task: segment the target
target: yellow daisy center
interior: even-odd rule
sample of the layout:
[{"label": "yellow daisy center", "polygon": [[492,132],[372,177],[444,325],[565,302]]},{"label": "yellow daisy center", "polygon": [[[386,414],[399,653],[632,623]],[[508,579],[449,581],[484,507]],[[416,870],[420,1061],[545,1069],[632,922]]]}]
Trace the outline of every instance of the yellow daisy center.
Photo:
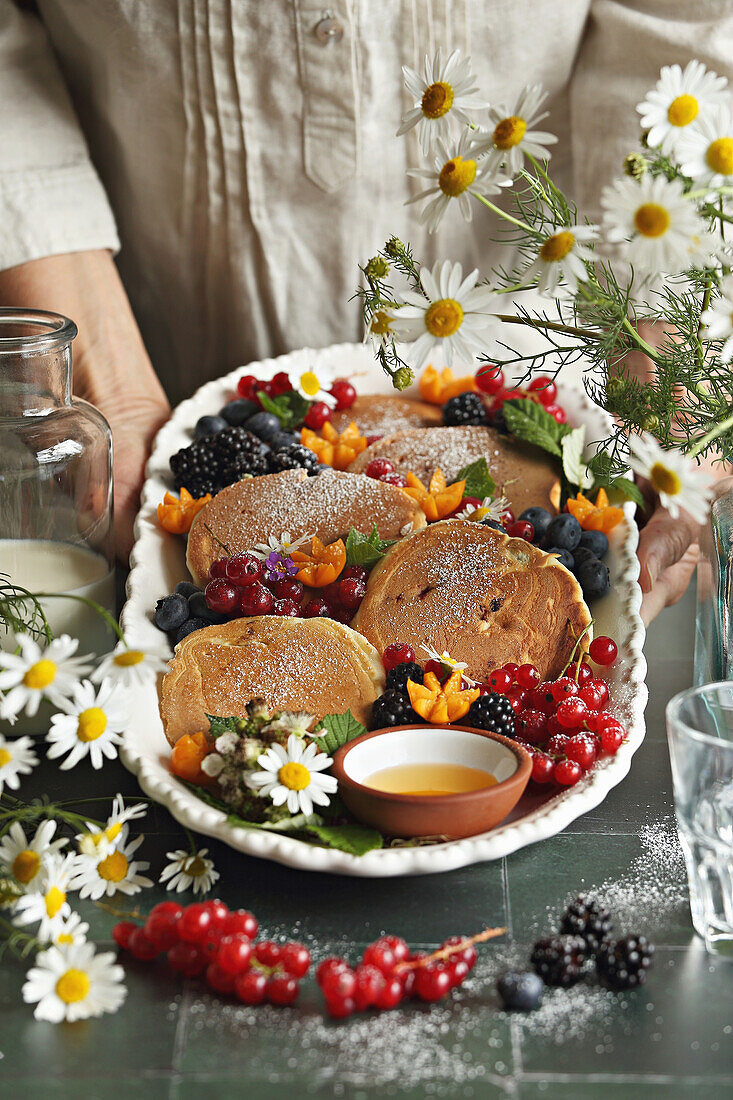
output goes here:
[{"label": "yellow daisy center", "polygon": [[77,736],[79,740],[86,743],[97,740],[104,733],[107,726],[107,718],[103,710],[98,707],[92,707],[86,709],[80,713],[78,717]]},{"label": "yellow daisy center", "polygon": [[47,916],[51,919],[57,915],[66,901],[66,893],[57,886],[53,886],[45,895],[45,905]]},{"label": "yellow daisy center", "polygon": [[650,471],[649,478],[653,488],[659,493],[664,493],[670,496],[675,496],[681,491],[682,485],[681,480],[675,472],[662,464],[661,462],[657,462],[652,467]]},{"label": "yellow daisy center", "polygon": [[23,684],[28,688],[35,690],[42,690],[52,683],[56,676],[57,672],[57,666],[53,661],[46,659],[42,659],[28,668],[23,678]]},{"label": "yellow daisy center", "polygon": [[72,934],[68,933],[60,933],[56,940],[57,944],[63,944],[68,945],[73,944],[74,938]]},{"label": "yellow daisy center", "polygon": [[498,123],[494,130],[494,143],[497,148],[501,150],[508,150],[519,145],[525,135],[527,128],[526,120],[516,116],[511,116]]},{"label": "yellow daisy center", "polygon": [[99,840],[103,835],[109,841],[111,842],[115,840],[119,834],[122,828],[122,822],[117,821],[111,824],[104,830],[102,834],[99,834]]},{"label": "yellow daisy center", "polygon": [[24,884],[31,882],[38,872],[41,864],[40,856],[34,851],[29,848],[20,852],[16,857],[12,865],[12,872],[16,880]]},{"label": "yellow daisy center", "polygon": [[706,159],[708,166],[716,173],[727,176],[733,174],[733,138],[727,137],[722,137],[712,142],[707,150]]},{"label": "yellow daisy center", "polygon": [[676,127],[684,127],[688,125],[697,117],[699,110],[699,104],[695,97],[687,94],[683,94],[675,98],[670,104],[667,113],[668,121]]},{"label": "yellow daisy center", "polygon": [[311,371],[307,371],[302,374],[300,380],[300,386],[303,392],[309,397],[315,397],[321,389],[319,381],[315,373]]},{"label": "yellow daisy center", "polygon": [[12,759],[11,753],[5,748],[0,748],[0,767],[3,767],[10,763]]},{"label": "yellow daisy center", "polygon": [[390,318],[387,313],[381,310],[377,310],[372,316],[370,324],[371,333],[380,336],[389,334]]},{"label": "yellow daisy center", "polygon": [[310,783],[310,773],[308,769],[300,763],[291,761],[281,767],[278,774],[278,778],[283,785],[290,790],[298,791],[306,789]]},{"label": "yellow daisy center", "polygon": [[184,873],[194,878],[199,877],[205,874],[207,870],[206,863],[202,858],[196,856],[189,859],[184,868]]},{"label": "yellow daisy center", "polygon": [[460,155],[445,163],[440,172],[438,181],[440,188],[444,194],[450,197],[456,197],[463,193],[475,180],[477,168],[475,161],[469,158],[465,160]]},{"label": "yellow daisy center", "polygon": [[424,90],[421,102],[421,110],[426,117],[432,119],[440,118],[449,112],[454,102],[454,92],[452,86],[448,83],[440,81],[432,84]]},{"label": "yellow daisy center", "polygon": [[438,339],[451,336],[459,329],[462,323],[464,314],[461,305],[453,299],[441,299],[431,304],[425,315],[425,326],[429,333]]},{"label": "yellow daisy center", "polygon": [[540,258],[546,262],[557,262],[565,258],[571,251],[575,243],[575,237],[570,231],[563,231],[549,237],[543,244],[540,249]]},{"label": "yellow daisy center", "polygon": [[90,989],[90,981],[87,973],[75,968],[70,968],[58,979],[55,989],[57,996],[66,1004],[76,1003],[83,1000],[88,996]]},{"label": "yellow daisy center", "polygon": [[634,217],[634,224],[636,229],[641,235],[652,238],[660,237],[668,230],[670,223],[670,217],[668,211],[657,203],[645,203],[636,210]]},{"label": "yellow daisy center", "polygon": [[116,666],[125,668],[134,666],[145,660],[145,653],[138,650],[124,650],[113,657],[113,662]]},{"label": "yellow daisy center", "polygon": [[118,883],[124,879],[128,871],[129,863],[125,855],[121,851],[114,851],[97,865],[97,869],[99,876],[107,881]]}]

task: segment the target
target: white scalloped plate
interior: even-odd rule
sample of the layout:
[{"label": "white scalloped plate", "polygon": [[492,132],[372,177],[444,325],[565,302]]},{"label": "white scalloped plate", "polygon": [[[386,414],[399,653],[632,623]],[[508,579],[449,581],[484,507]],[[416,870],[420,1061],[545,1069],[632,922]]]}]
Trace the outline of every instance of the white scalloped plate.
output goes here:
[{"label": "white scalloped plate", "polygon": [[[637,535],[632,506],[627,506],[627,519],[612,532],[609,560],[613,591],[593,606],[597,633],[615,637],[620,656],[607,675],[615,709],[630,734],[615,757],[601,762],[575,787],[549,797],[525,796],[511,818],[493,831],[472,838],[422,847],[387,848],[356,857],[272,832],[238,827],[228,824],[225,814],[202,802],[174,778],[167,765],[169,752],[158,711],[157,688],[151,683],[134,691],[130,725],[124,736],[122,759],[148,795],[167,807],[176,820],[195,831],[214,837],[243,852],[304,870],[372,877],[434,873],[500,857],[555,834],[598,805],[625,776],[644,735],[643,714],[647,697],[643,648],[645,633],[639,614],[641,596],[638,584]],[[159,648],[166,642],[151,620],[155,602],[186,576],[183,541],[162,531],[156,521],[156,507],[169,485],[169,456],[190,441],[193,425],[200,415],[216,412],[231,393],[242,371],[241,367],[228,376],[205,384],[192,398],[182,403],[158,434],[147,468],[133,552],[122,624],[129,639],[138,647]],[[303,349],[279,358],[248,366],[247,371],[267,380],[278,371],[302,371],[306,366],[353,378],[360,392],[390,392],[391,386],[365,347],[347,344],[317,350]],[[562,386],[561,399],[573,423],[587,423],[589,441],[608,436],[608,419],[578,387]]]}]

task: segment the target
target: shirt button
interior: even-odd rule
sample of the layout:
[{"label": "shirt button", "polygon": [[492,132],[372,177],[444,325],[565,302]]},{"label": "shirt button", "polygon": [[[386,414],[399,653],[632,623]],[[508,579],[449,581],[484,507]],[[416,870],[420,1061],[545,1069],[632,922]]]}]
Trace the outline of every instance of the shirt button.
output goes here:
[{"label": "shirt button", "polygon": [[337,43],[341,41],[344,33],[344,29],[341,23],[332,16],[325,16],[316,25],[314,29],[315,36],[322,45],[326,45],[332,41]]}]

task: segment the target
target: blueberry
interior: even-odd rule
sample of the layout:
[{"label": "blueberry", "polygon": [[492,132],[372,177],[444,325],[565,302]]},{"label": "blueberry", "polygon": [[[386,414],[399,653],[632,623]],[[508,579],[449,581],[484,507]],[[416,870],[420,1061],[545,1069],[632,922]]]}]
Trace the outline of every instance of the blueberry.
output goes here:
[{"label": "blueberry", "polygon": [[574,571],[575,567],[574,556],[566,549],[555,546],[551,546],[546,549],[546,553],[557,555],[557,560],[564,566],[571,571]]},{"label": "blueberry", "polygon": [[154,616],[155,625],[162,631],[167,632],[176,630],[184,624],[189,615],[189,606],[186,597],[175,592],[157,601]]},{"label": "blueberry", "polygon": [[480,522],[482,526],[486,526],[500,531],[506,534],[504,527],[498,521],[488,518],[490,519],[484,519]]},{"label": "blueberry", "polygon": [[212,610],[207,604],[203,592],[199,590],[193,593],[188,600],[189,614],[191,618],[202,619],[208,624],[221,624],[229,620],[228,618]]},{"label": "blueberry", "polygon": [[580,525],[575,517],[569,514],[562,514],[553,518],[547,528],[543,541],[543,546],[561,547],[571,552],[579,545],[582,531]]},{"label": "blueberry", "polygon": [[226,420],[221,416],[203,415],[196,423],[194,430],[194,436],[196,440],[209,436],[217,434],[230,426]]},{"label": "blueberry", "polygon": [[264,441],[269,441],[280,432],[282,424],[279,418],[273,414],[268,412],[258,412],[247,419],[243,426],[254,435]]},{"label": "blueberry", "polygon": [[532,523],[535,531],[535,541],[539,541],[545,534],[553,517],[551,513],[544,508],[538,506],[534,506],[524,510],[520,515],[519,519]]},{"label": "blueberry", "polygon": [[219,415],[231,426],[242,426],[246,420],[259,411],[259,407],[255,402],[244,399],[236,399],[224,405],[220,410]]},{"label": "blueberry", "polygon": [[279,431],[269,440],[270,447],[274,451],[292,446],[300,443],[300,434],[293,432]]},{"label": "blueberry", "polygon": [[174,590],[174,594],[180,594],[188,599],[192,595],[200,591],[197,585],[189,581],[181,581],[176,586]]},{"label": "blueberry", "polygon": [[581,535],[580,542],[581,547],[589,549],[597,558],[601,559],[605,558],[609,548],[609,540],[605,533],[600,531],[588,530],[584,530]]},{"label": "blueberry", "polygon": [[509,970],[497,980],[497,989],[506,1009],[530,1011],[538,1007],[542,1000],[544,985],[540,977],[532,971],[524,972]]},{"label": "blueberry", "polygon": [[191,633],[208,626],[212,624],[201,618],[189,618],[180,627],[175,635],[174,645],[178,644]]},{"label": "blueberry", "polygon": [[610,588],[610,575],[608,567],[597,558],[589,558],[581,563],[576,570],[576,576],[586,600],[596,599],[606,594]]},{"label": "blueberry", "polygon": [[576,572],[580,565],[589,560],[597,560],[597,556],[589,549],[580,545],[573,553],[575,569]]}]

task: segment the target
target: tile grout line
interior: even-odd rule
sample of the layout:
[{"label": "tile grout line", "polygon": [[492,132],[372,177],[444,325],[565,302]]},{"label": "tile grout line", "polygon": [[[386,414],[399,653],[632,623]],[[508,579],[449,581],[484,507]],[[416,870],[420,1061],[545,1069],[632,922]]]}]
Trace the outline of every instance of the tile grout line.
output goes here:
[{"label": "tile grout line", "polygon": [[171,1065],[171,1071],[175,1074],[182,1073],[181,1068],[183,1049],[185,1044],[188,1016],[191,1003],[191,993],[190,982],[186,979],[182,990],[179,1014],[174,1037]]}]

